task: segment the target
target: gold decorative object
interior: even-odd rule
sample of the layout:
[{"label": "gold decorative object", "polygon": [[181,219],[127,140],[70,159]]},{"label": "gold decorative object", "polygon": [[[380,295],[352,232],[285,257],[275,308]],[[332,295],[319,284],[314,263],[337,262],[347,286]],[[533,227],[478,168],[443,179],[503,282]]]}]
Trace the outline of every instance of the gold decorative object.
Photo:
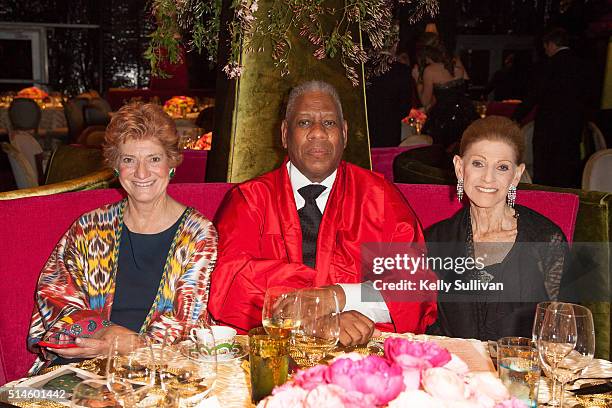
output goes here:
[{"label": "gold decorative object", "polygon": [[581,404],[586,407],[591,407],[612,408],[612,394],[608,393],[606,394],[596,394],[580,396],[578,395],[575,396],[576,400]]}]

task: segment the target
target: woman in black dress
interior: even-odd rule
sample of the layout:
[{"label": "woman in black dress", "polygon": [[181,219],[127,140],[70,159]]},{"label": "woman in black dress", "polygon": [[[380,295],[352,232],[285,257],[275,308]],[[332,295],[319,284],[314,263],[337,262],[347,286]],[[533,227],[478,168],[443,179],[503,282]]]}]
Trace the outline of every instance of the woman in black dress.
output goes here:
[{"label": "woman in black dress", "polygon": [[[459,200],[464,196],[470,202],[453,216],[434,225],[425,231],[429,257],[474,258],[479,266],[468,270],[437,268],[436,272],[440,278],[453,284],[452,290],[439,293],[438,321],[429,331],[447,336],[493,340],[506,336],[523,336],[530,337],[536,303],[548,300],[557,300],[563,268],[568,249],[566,238],[558,226],[540,214],[526,207],[514,204],[516,187],[525,168],[520,159],[524,149],[521,132],[517,125],[507,118],[492,116],[476,121],[466,129],[461,139],[460,155],[453,157],[458,182],[457,189]],[[458,288],[457,281],[467,286]]]},{"label": "woman in black dress", "polygon": [[417,85],[417,91],[420,101],[427,112],[428,118],[422,132],[432,137],[435,143],[443,145],[448,151],[452,151],[462,134],[469,124],[478,118],[472,101],[466,96],[468,75],[460,60],[449,55],[435,34],[426,33],[417,46],[417,63],[412,72]]}]

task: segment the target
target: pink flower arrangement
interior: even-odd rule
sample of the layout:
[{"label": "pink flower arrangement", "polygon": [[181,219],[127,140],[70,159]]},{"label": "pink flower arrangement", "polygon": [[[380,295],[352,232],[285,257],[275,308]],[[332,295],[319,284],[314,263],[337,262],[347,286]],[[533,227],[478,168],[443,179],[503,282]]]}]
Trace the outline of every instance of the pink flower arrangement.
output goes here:
[{"label": "pink flower arrangement", "polygon": [[427,119],[427,116],[424,111],[417,109],[411,109],[408,116],[403,119],[402,118],[402,122],[409,124],[413,122],[415,122],[421,125],[423,125]]},{"label": "pink flower arrangement", "polygon": [[353,354],[338,357],[328,365],[320,365],[307,369],[298,371],[289,382],[274,390],[272,395],[259,403],[258,408],[293,407],[307,407],[320,408],[329,406],[358,408],[386,406],[390,408],[409,406],[417,408],[430,408],[434,407],[451,408],[471,407],[476,408],[526,408],[522,402],[510,397],[506,388],[493,373],[467,373],[464,362],[433,342],[415,342],[399,338],[387,338],[384,345],[385,357],[373,356],[364,357]]}]

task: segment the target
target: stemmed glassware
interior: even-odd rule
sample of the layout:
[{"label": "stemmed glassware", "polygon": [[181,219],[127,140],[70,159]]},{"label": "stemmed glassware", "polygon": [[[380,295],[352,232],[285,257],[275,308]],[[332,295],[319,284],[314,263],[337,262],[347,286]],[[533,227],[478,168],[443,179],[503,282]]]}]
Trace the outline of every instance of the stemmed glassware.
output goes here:
[{"label": "stemmed glassware", "polygon": [[[555,302],[548,301],[538,303],[536,310],[532,332],[532,339],[536,345],[537,345],[542,327],[543,320],[549,305]],[[548,366],[541,364],[542,369],[547,378],[549,378],[551,383],[550,392],[550,399],[547,404],[550,406],[559,406],[559,397],[558,393],[560,388],[558,382],[552,374]]]},{"label": "stemmed glassware", "polygon": [[[545,371],[549,371],[555,380],[559,381],[561,385],[559,395],[558,406],[563,407],[564,389],[567,382],[577,379],[591,362],[595,352],[595,334],[592,313],[584,306],[566,303],[551,303],[546,311],[542,327],[540,341],[540,353],[541,361]],[[557,332],[557,346],[550,347],[546,344],[546,340],[552,338],[550,332]],[[548,323],[547,319],[559,322],[561,326],[556,330],[547,329]],[[571,343],[563,343],[563,339],[567,340]],[[573,345],[568,351],[569,344]]]},{"label": "stemmed glassware", "polygon": [[113,338],[110,345],[106,371],[108,388],[114,395],[117,402],[122,406],[126,407],[135,405],[144,406],[154,406],[141,401],[155,384],[156,372],[156,363],[151,343],[147,336],[136,334],[122,334]]},{"label": "stemmed glassware", "polygon": [[338,300],[335,292],[331,289],[321,288],[319,289],[310,289],[300,290],[298,294],[299,298],[299,325],[294,336],[295,347],[308,359],[309,363],[313,365],[317,363],[327,355],[335,347],[338,342],[340,334],[339,313],[340,315]]},{"label": "stemmed glassware", "polygon": [[300,304],[299,291],[294,288],[278,286],[268,288],[265,295],[262,311],[262,324],[267,334],[273,337],[285,338],[290,337],[300,324]]},{"label": "stemmed glassware", "polygon": [[161,387],[165,393],[164,406],[189,407],[195,407],[210,395],[217,378],[217,353],[216,344],[212,330],[205,319],[200,319],[194,324],[186,326],[183,332],[173,338],[167,334],[162,351],[162,360],[159,365]]},{"label": "stemmed glassware", "polygon": [[[554,379],[559,379],[559,365],[565,358],[575,348],[577,340],[577,330],[574,312],[573,305],[559,302],[551,302],[546,309],[542,321],[538,341],[538,350],[541,363],[544,368],[546,373]],[[562,407],[563,401],[563,394],[561,393],[556,403]],[[553,382],[553,394],[556,392]]]}]

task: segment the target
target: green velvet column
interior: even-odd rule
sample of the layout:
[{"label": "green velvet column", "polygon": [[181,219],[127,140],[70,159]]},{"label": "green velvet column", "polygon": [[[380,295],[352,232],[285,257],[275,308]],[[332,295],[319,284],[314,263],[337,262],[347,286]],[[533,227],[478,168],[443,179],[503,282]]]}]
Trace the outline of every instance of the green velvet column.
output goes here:
[{"label": "green velvet column", "polygon": [[[247,53],[243,50],[241,54],[241,64],[244,68],[241,77],[236,80],[229,80],[221,70],[228,52],[227,40],[222,28],[219,52],[219,71],[217,77],[215,131],[207,166],[207,181],[241,182],[265,173],[279,166],[285,155],[280,138],[280,126],[290,88],[302,82],[314,79],[322,80],[334,85],[340,94],[345,118],[348,122],[348,145],[343,159],[369,169],[371,167],[363,79],[363,70],[360,70],[360,86],[354,87],[346,77],[344,69],[337,59],[318,60],[312,55],[314,48],[308,41],[293,32],[288,33],[291,46],[289,64],[290,74],[283,77],[274,64],[269,47],[262,52]],[[259,10],[254,14],[257,19],[265,18],[273,0],[259,0]],[[222,24],[228,12],[229,1],[225,0]],[[329,1],[330,5],[337,2]]]}]

